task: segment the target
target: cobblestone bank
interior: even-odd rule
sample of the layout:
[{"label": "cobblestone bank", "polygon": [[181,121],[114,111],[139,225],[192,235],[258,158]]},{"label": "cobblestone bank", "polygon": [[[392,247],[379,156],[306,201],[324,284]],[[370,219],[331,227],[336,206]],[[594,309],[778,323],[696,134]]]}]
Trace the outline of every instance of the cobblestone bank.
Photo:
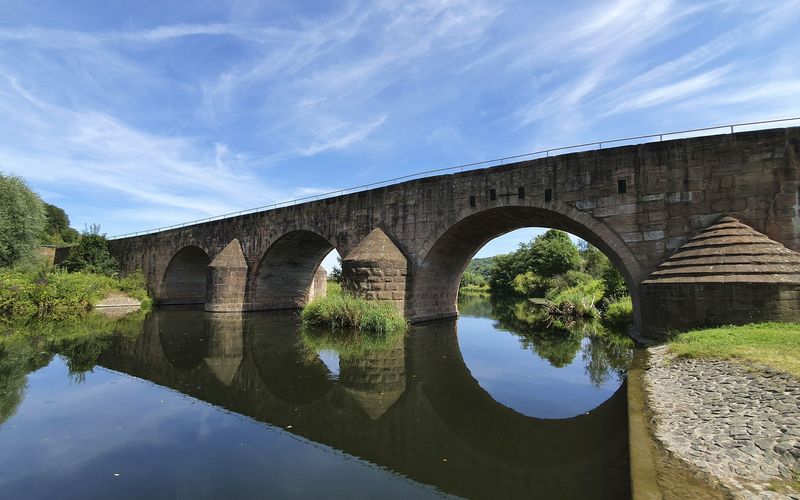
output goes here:
[{"label": "cobblestone bank", "polygon": [[656,437],[669,452],[716,479],[737,498],[800,498],[800,493],[777,493],[768,489],[779,481],[791,481],[795,472],[800,471],[800,379],[765,367],[754,367],[733,362],[702,359],[674,359],[665,346],[649,348],[650,358],[645,380],[649,407],[653,414]]}]

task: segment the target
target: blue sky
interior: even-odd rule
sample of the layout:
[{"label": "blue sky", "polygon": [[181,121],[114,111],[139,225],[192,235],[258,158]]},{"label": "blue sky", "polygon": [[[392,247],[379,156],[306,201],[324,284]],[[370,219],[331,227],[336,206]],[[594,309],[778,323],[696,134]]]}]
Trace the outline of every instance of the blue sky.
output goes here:
[{"label": "blue sky", "polygon": [[[95,221],[110,235],[191,220],[428,169],[593,140],[735,122],[800,115],[800,2],[638,0],[553,2],[481,0],[330,2],[195,1],[86,1],[3,0],[0,19],[0,171],[22,175],[45,200],[65,208],[77,229]],[[512,250],[530,231],[498,240],[479,255]]]}]

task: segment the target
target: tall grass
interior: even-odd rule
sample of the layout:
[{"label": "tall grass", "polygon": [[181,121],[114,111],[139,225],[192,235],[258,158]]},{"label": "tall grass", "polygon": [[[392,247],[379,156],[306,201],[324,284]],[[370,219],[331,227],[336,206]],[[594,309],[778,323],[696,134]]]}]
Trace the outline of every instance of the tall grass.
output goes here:
[{"label": "tall grass", "polygon": [[304,308],[301,315],[304,325],[312,327],[339,329],[352,329],[357,331],[380,335],[405,329],[407,325],[403,316],[395,306],[387,302],[373,301],[343,293],[329,295],[323,298],[316,299]]},{"label": "tall grass", "polygon": [[601,314],[598,305],[603,296],[604,290],[602,281],[596,279],[592,279],[588,281],[579,283],[574,286],[564,289],[548,297],[550,301],[549,310],[555,314],[588,318],[599,318]]},{"label": "tall grass", "polygon": [[603,322],[610,327],[617,330],[622,330],[633,321],[633,308],[631,296],[625,296],[608,302],[603,318]]}]

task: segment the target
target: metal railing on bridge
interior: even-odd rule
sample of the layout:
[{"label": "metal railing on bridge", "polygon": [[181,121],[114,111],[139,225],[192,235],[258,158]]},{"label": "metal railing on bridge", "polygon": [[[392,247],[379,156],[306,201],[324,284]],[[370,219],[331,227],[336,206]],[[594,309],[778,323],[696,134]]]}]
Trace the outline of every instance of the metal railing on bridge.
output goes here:
[{"label": "metal railing on bridge", "polygon": [[470,170],[504,165],[510,161],[516,162],[525,159],[535,159],[543,157],[550,157],[553,153],[564,154],[599,149],[610,145],[619,146],[638,140],[637,144],[662,141],[666,138],[676,139],[717,134],[707,132],[716,131],[720,134],[733,133],[739,131],[768,129],[771,124],[791,122],[800,122],[800,117],[793,117],[722,125],[612,139],[546,149],[515,155],[423,171],[361,185],[298,198],[262,206],[172,225],[113,236],[108,239],[117,239],[148,234],[249,214],[267,211],[308,202],[331,198],[394,184],[403,181],[415,180],[448,173],[456,173]]}]

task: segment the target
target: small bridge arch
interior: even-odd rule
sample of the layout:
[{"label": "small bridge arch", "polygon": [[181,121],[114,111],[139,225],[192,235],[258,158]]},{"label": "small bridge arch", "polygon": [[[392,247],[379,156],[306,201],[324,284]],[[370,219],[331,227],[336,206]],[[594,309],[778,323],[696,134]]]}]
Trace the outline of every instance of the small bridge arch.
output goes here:
[{"label": "small bridge arch", "polygon": [[250,302],[250,309],[259,310],[302,308],[308,299],[310,289],[316,273],[326,255],[336,248],[329,240],[318,232],[307,229],[299,229],[287,232],[272,243],[261,258],[251,279]]},{"label": "small bridge arch", "polygon": [[204,304],[206,299],[206,288],[207,268],[211,261],[207,252],[198,246],[188,245],[175,252],[165,269],[163,277],[155,295],[155,299],[158,304],[168,304],[172,305],[185,304]]}]

